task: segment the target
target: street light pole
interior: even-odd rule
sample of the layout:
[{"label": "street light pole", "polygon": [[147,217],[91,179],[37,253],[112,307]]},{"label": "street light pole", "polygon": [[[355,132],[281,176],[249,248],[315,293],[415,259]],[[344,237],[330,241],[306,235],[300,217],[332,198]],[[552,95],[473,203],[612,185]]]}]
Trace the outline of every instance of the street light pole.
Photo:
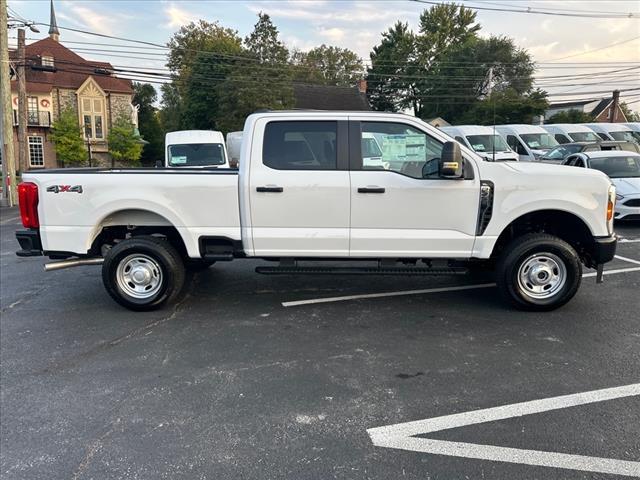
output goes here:
[{"label": "street light pole", "polygon": [[2,201],[8,206],[12,206],[16,204],[15,155],[13,140],[13,122],[10,80],[9,74],[10,70],[8,36],[7,0],[0,0],[0,64],[1,68],[0,81],[2,121]]}]

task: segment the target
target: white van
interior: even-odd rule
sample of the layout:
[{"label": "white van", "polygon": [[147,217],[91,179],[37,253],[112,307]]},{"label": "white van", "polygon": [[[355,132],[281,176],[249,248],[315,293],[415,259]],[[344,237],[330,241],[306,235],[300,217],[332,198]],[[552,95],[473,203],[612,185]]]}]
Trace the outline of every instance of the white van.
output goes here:
[{"label": "white van", "polygon": [[518,161],[518,155],[507,144],[503,137],[491,127],[485,126],[465,125],[460,126],[440,127],[441,130],[466,147],[474,150],[480,156],[489,161]]},{"label": "white van", "polygon": [[540,126],[536,125],[519,124],[517,125],[498,125],[495,128],[505,139],[510,148],[516,152],[519,156],[519,161],[533,161],[537,160],[552,148],[558,145],[558,142],[544,129]]},{"label": "white van", "polygon": [[542,126],[546,131],[553,135],[556,141],[561,144],[576,142],[598,142],[602,140],[594,131],[585,125],[575,124],[549,124]]},{"label": "white van", "polygon": [[633,130],[624,124],[612,123],[589,123],[584,125],[588,127],[604,140],[610,140],[634,142],[638,143],[638,140],[634,134]]},{"label": "white van", "polygon": [[240,157],[241,148],[243,133],[242,131],[238,131],[234,132],[228,132],[226,139],[226,146],[229,158],[229,163],[232,168],[238,168]]},{"label": "white van", "polygon": [[225,143],[222,133],[218,131],[198,130],[185,130],[166,133],[165,139],[165,167],[190,167],[195,168],[214,167],[229,168]]}]

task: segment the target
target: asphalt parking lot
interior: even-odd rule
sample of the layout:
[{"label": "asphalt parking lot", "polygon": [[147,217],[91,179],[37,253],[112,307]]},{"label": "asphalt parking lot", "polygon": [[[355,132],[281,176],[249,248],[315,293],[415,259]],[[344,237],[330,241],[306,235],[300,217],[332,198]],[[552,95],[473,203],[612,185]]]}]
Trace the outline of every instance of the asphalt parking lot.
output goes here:
[{"label": "asphalt parking lot", "polygon": [[[560,310],[540,314],[519,312],[504,306],[488,279],[451,278],[261,276],[252,272],[259,262],[241,261],[217,265],[192,277],[187,292],[175,307],[151,313],[132,313],[114,304],[102,287],[99,267],[83,267],[44,274],[44,258],[19,259],[13,233],[18,224],[16,210],[3,209],[0,218],[1,475],[3,479],[447,479],[579,479],[622,478],[640,471],[640,225],[619,225],[616,230],[623,240],[602,286],[588,276],[574,300]],[[488,408],[483,414],[453,415]],[[437,417],[441,420],[404,424]]]}]

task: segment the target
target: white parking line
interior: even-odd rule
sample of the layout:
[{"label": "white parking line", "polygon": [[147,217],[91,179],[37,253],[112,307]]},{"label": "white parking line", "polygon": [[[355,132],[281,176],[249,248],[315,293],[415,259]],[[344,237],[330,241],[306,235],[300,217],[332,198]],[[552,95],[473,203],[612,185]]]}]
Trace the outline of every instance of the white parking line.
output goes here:
[{"label": "white parking line", "polygon": [[631,263],[640,265],[640,261],[617,255],[615,255],[615,258]]},{"label": "white parking line", "polygon": [[[314,299],[283,302],[281,303],[283,307],[292,307],[313,304],[330,303],[354,300],[400,296],[414,295],[469,290],[495,287],[496,283],[488,283],[484,284],[480,284],[450,287],[403,291],[387,292],[368,294],[360,294],[344,296],[320,298]],[[610,275],[640,271],[640,267],[628,267],[630,268],[614,269],[602,272],[605,275]],[[583,278],[596,277],[596,272],[583,273]]]},{"label": "white parking line", "polygon": [[456,428],[513,418],[616,399],[640,395],[640,384],[633,384],[624,386],[566,395],[467,412],[369,429],[367,431],[375,446],[433,454],[556,468],[631,476],[640,476],[640,462],[543,451],[529,450],[506,447],[421,438],[415,436]]},{"label": "white parking line", "polygon": [[619,241],[619,243],[640,243],[640,239],[631,239],[621,238],[617,241]]}]

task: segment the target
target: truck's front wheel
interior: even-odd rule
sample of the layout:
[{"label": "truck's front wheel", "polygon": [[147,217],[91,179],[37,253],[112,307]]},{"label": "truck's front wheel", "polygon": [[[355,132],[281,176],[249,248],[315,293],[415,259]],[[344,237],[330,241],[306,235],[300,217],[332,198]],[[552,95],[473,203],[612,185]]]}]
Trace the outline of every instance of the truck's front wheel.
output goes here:
[{"label": "truck's front wheel", "polygon": [[105,257],[102,269],[102,276],[104,285],[108,293],[117,302],[128,309],[140,311],[156,309],[175,298],[182,288],[185,280],[185,268],[179,253],[169,242],[163,239],[147,236],[141,236],[121,241],[109,251]]},{"label": "truck's front wheel", "polygon": [[567,303],[575,294],[580,286],[582,275],[582,266],[578,255],[571,245],[559,238],[548,234],[528,234],[512,241],[504,251],[497,266],[497,282],[502,295],[518,308],[526,310],[541,311],[553,310]]}]

